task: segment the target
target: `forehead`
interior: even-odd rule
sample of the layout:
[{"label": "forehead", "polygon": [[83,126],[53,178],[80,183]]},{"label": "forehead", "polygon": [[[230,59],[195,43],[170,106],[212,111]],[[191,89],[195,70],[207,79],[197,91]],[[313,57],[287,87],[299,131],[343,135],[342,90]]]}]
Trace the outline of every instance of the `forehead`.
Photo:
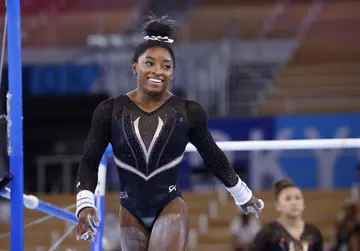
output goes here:
[{"label": "forehead", "polygon": [[172,58],[169,52],[165,49],[161,47],[156,46],[154,47],[153,47],[146,49],[144,53],[139,57],[143,58],[150,57],[156,60],[165,60],[172,61]]},{"label": "forehead", "polygon": [[301,190],[297,187],[290,187],[283,189],[280,194],[280,197],[285,196],[291,195],[295,195],[302,194]]}]

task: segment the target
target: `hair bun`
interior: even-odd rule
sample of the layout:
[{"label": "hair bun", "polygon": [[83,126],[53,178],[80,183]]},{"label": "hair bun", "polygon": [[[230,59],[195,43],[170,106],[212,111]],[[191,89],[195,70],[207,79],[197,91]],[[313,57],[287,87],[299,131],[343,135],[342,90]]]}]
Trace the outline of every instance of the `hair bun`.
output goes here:
[{"label": "hair bun", "polygon": [[289,179],[284,178],[286,179],[281,179],[273,183],[273,187],[275,195],[275,197],[277,197],[283,189],[290,187],[295,187],[296,185]]},{"label": "hair bun", "polygon": [[275,190],[281,189],[281,188],[289,186],[294,186],[295,184],[289,179],[284,178],[286,179],[281,179],[275,182],[274,182],[273,186]]},{"label": "hair bun", "polygon": [[173,26],[177,23],[173,20],[169,20],[167,16],[164,16],[160,18],[152,17],[144,26],[144,34],[151,37],[152,36],[171,37],[173,30]]}]

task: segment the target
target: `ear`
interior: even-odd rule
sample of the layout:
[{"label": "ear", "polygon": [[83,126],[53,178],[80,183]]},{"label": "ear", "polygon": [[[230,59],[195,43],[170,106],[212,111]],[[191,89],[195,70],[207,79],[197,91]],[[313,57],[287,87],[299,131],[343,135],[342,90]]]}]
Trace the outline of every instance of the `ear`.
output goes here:
[{"label": "ear", "polygon": [[132,70],[133,70],[133,74],[136,75],[137,75],[137,64],[135,63],[133,63]]}]

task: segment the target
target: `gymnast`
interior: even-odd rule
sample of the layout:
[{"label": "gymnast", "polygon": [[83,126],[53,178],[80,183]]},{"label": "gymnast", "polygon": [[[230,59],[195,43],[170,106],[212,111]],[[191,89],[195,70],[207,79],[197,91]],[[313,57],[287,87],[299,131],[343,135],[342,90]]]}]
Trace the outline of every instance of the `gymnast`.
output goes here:
[{"label": "gymnast", "polygon": [[304,198],[300,189],[291,181],[287,179],[278,180],[274,185],[275,201],[275,207],[279,214],[279,218],[265,226],[256,236],[250,251],[323,251],[323,238],[318,228],[312,224],[303,220],[303,212],[305,208]]},{"label": "gymnast", "polygon": [[162,250],[185,251],[189,230],[189,219],[186,206],[181,194],[178,177],[179,165],[183,159],[186,146],[190,142],[194,145],[202,157],[205,165],[224,185],[234,198],[236,204],[246,213],[259,214],[264,206],[262,201],[253,196],[252,192],[234,171],[224,154],[215,143],[207,127],[207,117],[202,106],[196,102],[178,97],[168,91],[168,85],[172,78],[176,64],[174,53],[171,44],[175,41],[171,38],[174,22],[166,17],[152,18],[144,27],[144,41],[136,47],[133,56],[132,69],[137,81],[137,88],[127,94],[105,100],[94,110],[90,131],[86,140],[83,155],[78,171],[76,186],[78,191],[76,216],[78,220],[76,231],[78,239],[93,241],[96,230],[93,224],[98,225],[97,212],[94,203],[94,193],[98,179],[98,165],[109,142],[112,146],[120,180],[120,190],[124,196],[120,196],[120,211],[119,216],[121,249],[125,251],[142,250],[157,251]]}]

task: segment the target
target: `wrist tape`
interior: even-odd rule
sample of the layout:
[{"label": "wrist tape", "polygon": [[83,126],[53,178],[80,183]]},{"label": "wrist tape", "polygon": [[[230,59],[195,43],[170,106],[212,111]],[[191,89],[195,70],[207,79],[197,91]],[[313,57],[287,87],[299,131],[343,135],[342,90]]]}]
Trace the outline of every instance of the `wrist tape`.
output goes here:
[{"label": "wrist tape", "polygon": [[77,199],[76,197],[77,203],[76,201],[77,207],[76,212],[75,214],[78,219],[78,215],[81,210],[87,207],[95,208],[96,209],[94,201],[95,196],[93,195],[95,194],[88,190],[82,190],[84,191],[80,191],[77,195]]},{"label": "wrist tape", "polygon": [[234,199],[237,205],[242,205],[248,202],[252,197],[252,192],[244,182],[238,176],[238,181],[236,185],[232,187],[225,187],[230,193]]}]

